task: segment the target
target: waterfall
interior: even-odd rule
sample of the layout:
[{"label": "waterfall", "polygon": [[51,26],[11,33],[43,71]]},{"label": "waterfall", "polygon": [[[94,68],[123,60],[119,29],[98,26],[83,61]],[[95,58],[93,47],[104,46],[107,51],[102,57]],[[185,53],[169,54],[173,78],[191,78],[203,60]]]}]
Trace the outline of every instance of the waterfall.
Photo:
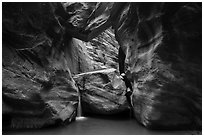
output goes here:
[{"label": "waterfall", "polygon": [[77,117],[81,117],[82,115],[81,101],[81,97],[79,89],[78,92],[78,101],[79,99],[78,103],[77,112]]},{"label": "waterfall", "polygon": [[[79,86],[78,87],[78,102],[77,113],[76,120],[85,120],[86,118],[82,116],[82,111],[81,100],[81,96]],[[85,86],[84,88],[85,84],[85,79],[83,79],[83,89],[85,89]]]},{"label": "waterfall", "polygon": [[85,120],[86,118],[87,117],[83,117],[82,114],[81,100],[81,95],[79,89],[78,90],[78,102],[77,113],[76,120]]}]

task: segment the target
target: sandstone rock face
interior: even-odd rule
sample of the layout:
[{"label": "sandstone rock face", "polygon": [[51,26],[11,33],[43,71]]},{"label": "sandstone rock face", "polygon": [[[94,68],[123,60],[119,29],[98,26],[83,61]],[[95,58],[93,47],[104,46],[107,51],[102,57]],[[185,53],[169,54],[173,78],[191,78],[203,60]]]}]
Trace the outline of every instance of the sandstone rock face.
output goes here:
[{"label": "sandstone rock face", "polygon": [[116,37],[126,56],[125,60],[126,72],[129,78],[132,82],[133,90],[132,100],[134,109],[134,114],[137,120],[147,127],[152,128],[187,128],[191,127],[196,128],[201,128],[202,102],[201,84],[202,78],[201,51],[202,45],[201,34],[201,3],[182,3],[178,4],[174,3],[130,3],[126,5],[115,23]]},{"label": "sandstone rock face", "polygon": [[113,69],[106,69],[95,71],[84,73],[77,75],[73,76],[78,86],[81,95],[82,109],[83,113],[96,114],[105,114],[103,115],[119,114],[122,112],[127,111],[129,108],[126,98],[124,94],[126,89],[123,81],[120,77],[116,70],[112,68]]},{"label": "sandstone rock face", "polygon": [[89,70],[90,65],[88,65],[83,48],[84,46],[82,42],[76,39],[72,39],[67,33],[65,33],[63,28],[58,21],[56,13],[58,8],[57,4],[47,3],[3,3],[3,43],[2,50],[3,48],[2,63],[2,89],[3,105],[2,109],[4,122],[3,120],[4,127],[19,128],[30,128],[46,126],[57,123],[74,120],[78,101],[77,89],[74,81],[72,78],[72,74],[83,72]]}]

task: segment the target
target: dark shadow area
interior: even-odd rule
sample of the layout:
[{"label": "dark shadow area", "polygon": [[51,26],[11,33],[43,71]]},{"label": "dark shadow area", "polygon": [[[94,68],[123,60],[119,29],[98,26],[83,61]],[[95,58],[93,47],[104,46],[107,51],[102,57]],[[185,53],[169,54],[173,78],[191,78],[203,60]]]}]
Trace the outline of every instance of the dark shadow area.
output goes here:
[{"label": "dark shadow area", "polygon": [[91,117],[99,119],[104,119],[117,121],[118,120],[125,120],[132,119],[131,115],[130,112],[131,114],[130,110],[129,110],[115,114],[109,115],[96,114],[90,113],[84,113],[84,116],[87,117]]}]

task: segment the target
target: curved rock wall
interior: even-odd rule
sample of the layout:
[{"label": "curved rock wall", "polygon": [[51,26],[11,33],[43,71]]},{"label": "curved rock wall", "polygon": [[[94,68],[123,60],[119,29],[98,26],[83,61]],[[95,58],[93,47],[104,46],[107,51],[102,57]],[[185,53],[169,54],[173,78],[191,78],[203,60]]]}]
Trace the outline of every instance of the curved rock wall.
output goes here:
[{"label": "curved rock wall", "polygon": [[75,118],[78,99],[77,89],[71,74],[76,74],[81,72],[88,71],[90,67],[84,53],[85,52],[83,43],[79,40],[72,38],[66,33],[65,34],[64,29],[60,24],[55,13],[58,7],[54,4],[50,3],[3,3],[3,43],[2,47],[3,51],[2,60],[2,67],[3,110],[3,119],[7,119],[2,123],[8,127],[17,128],[29,128],[40,127],[52,124],[59,123],[56,121],[70,121]]},{"label": "curved rock wall", "polygon": [[201,32],[201,3],[140,3],[128,3],[115,23],[115,29],[116,37],[121,47],[126,55],[125,62],[127,76],[132,83],[133,89],[133,93],[132,100],[136,119],[144,125],[151,128],[180,128],[191,127],[196,128],[201,127],[202,102],[201,77],[202,72],[201,61],[201,49],[202,45],[201,40],[202,33]]}]

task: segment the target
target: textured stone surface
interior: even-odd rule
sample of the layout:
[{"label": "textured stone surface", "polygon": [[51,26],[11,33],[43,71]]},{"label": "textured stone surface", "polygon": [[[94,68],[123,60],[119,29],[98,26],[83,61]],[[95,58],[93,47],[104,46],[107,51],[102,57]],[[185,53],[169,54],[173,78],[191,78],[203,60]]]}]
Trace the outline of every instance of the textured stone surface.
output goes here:
[{"label": "textured stone surface", "polygon": [[87,52],[91,61],[91,65],[92,65],[94,70],[105,68],[113,68],[118,69],[118,50],[119,46],[118,43],[115,38],[115,35],[112,29],[111,30],[110,28],[103,32],[98,36],[89,42],[86,42],[84,43],[87,50]]},{"label": "textured stone surface", "polygon": [[120,12],[124,9],[123,8],[126,4],[127,3],[123,3],[115,2],[117,3],[109,2],[105,2],[89,3],[67,2],[69,3],[64,3],[62,4],[65,10],[63,14],[65,14],[68,16],[61,16],[60,20],[61,24],[64,24],[66,31],[67,32],[73,37],[77,38],[86,42],[90,41],[94,38],[101,34],[104,31],[110,27],[111,27],[118,17]]},{"label": "textured stone surface", "polygon": [[2,57],[2,90],[3,104],[2,109],[4,122],[3,123],[4,127],[17,128],[32,128],[46,126],[57,123],[74,120],[75,116],[78,99],[77,89],[70,73],[77,73],[90,69],[84,56],[84,51],[79,40],[70,38],[64,31],[63,27],[59,24],[55,12],[57,8],[56,4],[46,3],[3,3],[3,39],[2,50],[3,48]]},{"label": "textured stone surface", "polygon": [[77,88],[75,87],[73,79],[71,78],[71,74],[63,70],[47,71],[33,62],[32,60],[22,60],[16,53],[9,50],[7,51],[4,49],[3,59],[8,59],[6,60],[11,62],[3,62],[2,77],[2,93],[3,103],[2,107],[3,119],[8,119],[5,121],[3,121],[5,128],[39,128],[41,127],[72,120],[75,118],[78,99]]},{"label": "textured stone surface", "polygon": [[129,108],[126,98],[124,94],[126,89],[124,83],[115,69],[111,68],[113,69],[106,69],[95,71],[84,73],[77,75],[73,76],[78,86],[81,95],[82,109],[84,113],[97,114],[104,114],[108,115],[113,114],[120,114],[120,113],[128,110]]},{"label": "textured stone surface", "polygon": [[201,78],[202,71],[201,62],[201,45],[201,4],[197,3],[191,3],[187,4],[183,3],[178,4],[174,3],[132,3],[126,5],[122,13],[120,13],[120,20],[116,22],[115,28],[116,32],[116,37],[121,47],[126,55],[125,61],[126,69],[125,71],[132,82],[133,90],[133,94],[132,98],[134,109],[135,118],[144,125],[150,128],[168,128],[187,128],[191,127],[196,128],[201,128],[202,101]]},{"label": "textured stone surface", "polygon": [[[96,3],[76,2],[67,2],[69,3],[64,3],[62,4],[64,8],[66,13],[69,17],[68,19],[64,18],[64,23],[66,27],[66,31],[73,37],[75,37],[84,41],[88,41],[89,42],[84,42],[88,54],[87,54],[86,58],[88,58],[91,65],[94,70],[105,68],[118,68],[118,64],[117,61],[118,59],[117,54],[119,46],[115,38],[114,32],[112,28],[107,28],[111,26],[111,22],[108,20],[112,10],[113,3],[108,3],[100,2]],[[104,25],[104,24],[108,24],[109,25]]]}]

